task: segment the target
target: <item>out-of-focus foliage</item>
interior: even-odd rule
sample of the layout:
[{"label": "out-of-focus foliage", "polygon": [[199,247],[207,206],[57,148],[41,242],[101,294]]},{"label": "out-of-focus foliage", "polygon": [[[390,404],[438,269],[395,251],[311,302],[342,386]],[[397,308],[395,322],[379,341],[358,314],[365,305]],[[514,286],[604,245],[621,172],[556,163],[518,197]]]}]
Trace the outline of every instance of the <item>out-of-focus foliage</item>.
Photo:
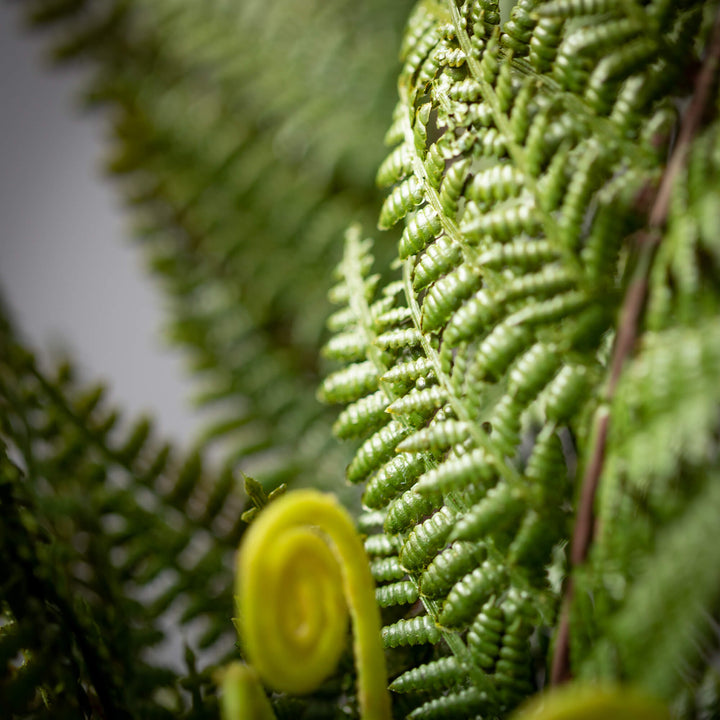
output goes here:
[{"label": "out-of-focus foliage", "polygon": [[[121,429],[116,410],[106,405],[103,387],[81,387],[67,365],[51,376],[42,372],[29,354],[17,343],[4,323],[0,339],[0,433],[2,438],[0,556],[3,571],[0,589],[4,625],[0,629],[0,654],[3,670],[0,692],[7,717],[42,717],[44,712],[57,717],[177,717],[186,706],[185,691],[193,697],[192,717],[211,717],[215,701],[209,670],[197,671],[194,664],[198,650],[218,663],[232,651],[232,555],[245,527],[240,519],[242,500],[232,468],[208,474],[198,453],[182,457],[157,439],[147,418]],[[178,651],[180,632],[193,639],[184,656]]]},{"label": "out-of-focus foliage", "polygon": [[198,403],[215,407],[218,419],[200,439],[203,445],[220,440],[226,453],[271,485],[289,476],[302,483],[333,480],[343,457],[328,442],[327,415],[314,399],[318,368],[316,351],[327,312],[326,279],[339,254],[338,238],[354,213],[368,220],[375,215],[378,197],[373,180],[394,98],[397,47],[410,2],[296,2],[154,0],[150,3],[121,0],[29,0],[24,3],[28,19],[47,33],[55,59],[87,64],[92,72],[86,98],[104,109],[111,127],[106,166],[119,179],[132,223],[155,274],[161,278],[169,299],[169,335],[188,351],[192,370],[199,381]]},{"label": "out-of-focus foliage", "polygon": [[[217,421],[182,458],[155,439],[150,422],[116,423],[117,412],[104,406],[102,388],[84,390],[68,369],[42,371],[3,319],[0,354],[2,469],[2,682],[0,692],[3,715],[34,717],[211,717],[217,708],[210,670],[232,652],[232,553],[243,530],[241,469],[257,474],[267,488],[283,480],[326,486],[342,472],[344,454],[332,446],[328,413],[315,399],[320,338],[327,313],[326,280],[341,251],[337,240],[352,214],[374,215],[377,197],[373,176],[392,109],[399,38],[410,2],[216,2],[94,0],[26,1],[19,10],[45,38],[55,60],[78,63],[89,72],[86,98],[110,126],[106,164],[127,202],[129,219],[151,268],[167,292],[169,335],[184,348],[200,387],[198,402],[216,407]],[[220,440],[220,469],[207,474],[201,457]],[[190,645],[183,657],[180,637],[188,634]]]},{"label": "out-of-focus foliage", "polygon": [[[105,107],[113,129],[108,167],[119,177],[145,251],[171,299],[171,335],[190,352],[205,402],[223,404],[222,418],[181,462],[155,443],[147,421],[121,428],[97,391],[84,391],[66,370],[46,374],[4,323],[0,337],[0,461],[3,690],[18,717],[215,717],[217,707],[211,672],[239,651],[232,646],[232,552],[245,526],[281,493],[278,484],[311,484],[349,494],[342,480],[343,455],[330,441],[330,415],[315,400],[343,405],[333,432],[357,443],[345,477],[364,492],[357,522],[378,588],[395,718],[503,718],[547,685],[552,668],[605,687],[638,686],[685,720],[720,718],[720,640],[719,445],[720,161],[718,83],[720,27],[716,0],[518,0],[420,0],[411,14],[401,43],[398,35],[409,7],[400,2],[246,2],[27,0],[28,17],[48,31],[57,58],[86,60],[94,70],[88,99]],[[268,694],[277,718],[358,717],[357,676],[348,651],[323,685],[304,698]],[[219,471],[204,474],[201,454],[220,439],[231,452]],[[159,651],[185,627],[191,638],[183,659]],[[253,507],[244,513],[237,486],[241,469],[259,476],[245,485]],[[383,238],[373,245],[362,233],[378,216]],[[326,359],[339,365],[318,384],[322,342]],[[324,338],[325,292],[331,286],[330,339]],[[399,101],[392,119],[388,98],[399,69]],[[372,185],[375,165],[386,199],[380,202]],[[389,155],[381,162],[381,137],[386,124]]]}]

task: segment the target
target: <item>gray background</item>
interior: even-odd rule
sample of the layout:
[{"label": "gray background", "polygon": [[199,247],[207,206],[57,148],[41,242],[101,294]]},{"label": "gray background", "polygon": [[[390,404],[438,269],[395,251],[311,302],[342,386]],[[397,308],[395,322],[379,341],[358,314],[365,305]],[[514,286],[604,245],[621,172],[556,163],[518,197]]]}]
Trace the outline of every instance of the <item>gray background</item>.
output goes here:
[{"label": "gray background", "polygon": [[157,417],[162,436],[187,444],[198,423],[198,414],[191,411],[188,401],[191,389],[180,352],[169,349],[162,339],[163,296],[144,272],[141,250],[129,238],[129,225],[114,187],[102,176],[101,163],[104,151],[106,127],[101,114],[81,113],[78,98],[84,72],[80,69],[57,71],[46,62],[46,42],[23,28],[17,7],[0,0],[0,291],[25,337],[44,358],[68,354],[79,364],[84,378],[108,381],[112,401],[120,406],[126,419],[148,411]]}]

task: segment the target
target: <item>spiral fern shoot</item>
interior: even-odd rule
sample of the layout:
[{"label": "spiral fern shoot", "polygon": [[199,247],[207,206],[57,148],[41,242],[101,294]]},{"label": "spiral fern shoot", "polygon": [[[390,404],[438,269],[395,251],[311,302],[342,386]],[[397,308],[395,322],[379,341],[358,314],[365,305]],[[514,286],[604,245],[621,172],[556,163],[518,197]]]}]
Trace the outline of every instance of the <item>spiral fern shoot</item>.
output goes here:
[{"label": "spiral fern shoot", "polygon": [[348,609],[352,620],[360,706],[363,720],[387,720],[391,717],[384,656],[380,639],[380,618],[367,557],[350,515],[333,497],[313,490],[296,490],[270,503],[250,526],[238,553],[236,593],[239,632],[246,655],[263,680],[275,689],[294,694],[311,692],[324,680],[336,665],[345,643]]}]

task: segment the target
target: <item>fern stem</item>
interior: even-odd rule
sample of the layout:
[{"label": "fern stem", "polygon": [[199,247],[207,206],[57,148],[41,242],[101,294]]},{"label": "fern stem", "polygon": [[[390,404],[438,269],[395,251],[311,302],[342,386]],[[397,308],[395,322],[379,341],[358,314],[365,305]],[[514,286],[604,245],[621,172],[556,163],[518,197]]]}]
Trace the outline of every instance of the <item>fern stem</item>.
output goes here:
[{"label": "fern stem", "polygon": [[276,716],[254,669],[247,665],[236,661],[232,663],[221,672],[221,714],[222,720],[241,720],[245,719],[258,720],[276,720]]}]

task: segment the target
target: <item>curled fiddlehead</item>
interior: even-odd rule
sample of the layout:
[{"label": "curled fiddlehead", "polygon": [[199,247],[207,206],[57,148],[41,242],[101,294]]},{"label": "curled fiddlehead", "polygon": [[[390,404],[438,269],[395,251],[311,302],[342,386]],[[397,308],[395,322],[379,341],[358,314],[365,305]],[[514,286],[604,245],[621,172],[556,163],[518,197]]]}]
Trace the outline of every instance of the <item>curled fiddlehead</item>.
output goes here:
[{"label": "curled fiddlehead", "polygon": [[239,618],[238,625],[245,654],[265,683],[277,690],[293,693],[311,692],[325,679],[336,665],[345,643],[348,609],[354,629],[354,649],[357,669],[359,701],[363,720],[381,720],[391,718],[384,657],[380,640],[380,618],[375,599],[374,585],[364,549],[349,515],[332,496],[309,490],[299,490],[278,499],[265,508],[248,530],[238,555],[236,598]]},{"label": "curled fiddlehead", "polygon": [[240,720],[244,718],[254,720],[276,720],[276,717],[260,683],[257,673],[249,666],[239,662],[233,662],[223,670],[219,679],[222,693],[221,706],[222,720]]}]

